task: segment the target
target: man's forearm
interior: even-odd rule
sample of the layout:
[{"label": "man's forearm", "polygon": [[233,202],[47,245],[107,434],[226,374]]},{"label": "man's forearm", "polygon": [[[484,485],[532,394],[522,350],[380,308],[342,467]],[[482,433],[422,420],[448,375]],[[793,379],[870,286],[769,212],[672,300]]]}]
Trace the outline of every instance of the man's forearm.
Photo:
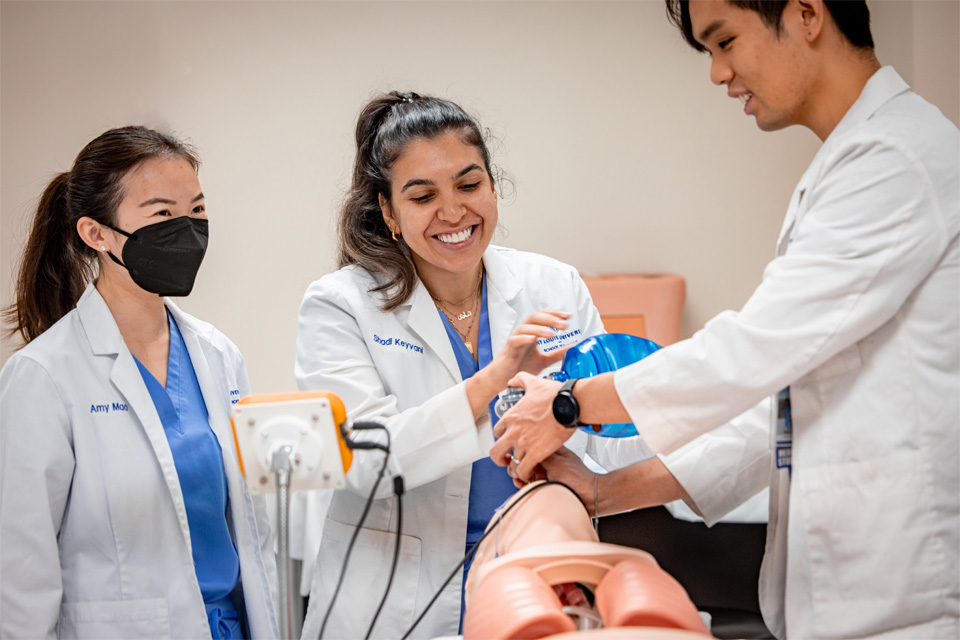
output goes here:
[{"label": "man's forearm", "polygon": [[594,377],[580,379],[574,387],[573,394],[579,406],[579,421],[584,424],[598,424],[632,422],[618,395],[614,383],[614,373],[610,372]]},{"label": "man's forearm", "polygon": [[598,496],[598,510],[601,516],[632,510],[662,505],[678,499],[685,499],[689,497],[681,485],[658,457],[652,457],[624,468],[599,476],[597,480]]}]

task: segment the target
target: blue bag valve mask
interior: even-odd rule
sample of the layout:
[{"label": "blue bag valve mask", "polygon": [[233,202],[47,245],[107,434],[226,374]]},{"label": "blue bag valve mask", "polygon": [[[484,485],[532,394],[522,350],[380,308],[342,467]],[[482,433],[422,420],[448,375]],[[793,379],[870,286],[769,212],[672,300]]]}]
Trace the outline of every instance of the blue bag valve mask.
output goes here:
[{"label": "blue bag valve mask", "polygon": [[[589,337],[566,351],[560,370],[543,377],[563,382],[572,378],[586,378],[613,371],[636,362],[660,349],[660,346],[650,340],[627,334],[610,333]],[[638,434],[635,425],[631,423],[612,423],[602,425],[598,433],[592,426],[580,427],[589,433],[609,437],[630,437]],[[509,387],[500,393],[494,409],[497,416],[501,417],[522,398],[524,390],[516,387]]]}]

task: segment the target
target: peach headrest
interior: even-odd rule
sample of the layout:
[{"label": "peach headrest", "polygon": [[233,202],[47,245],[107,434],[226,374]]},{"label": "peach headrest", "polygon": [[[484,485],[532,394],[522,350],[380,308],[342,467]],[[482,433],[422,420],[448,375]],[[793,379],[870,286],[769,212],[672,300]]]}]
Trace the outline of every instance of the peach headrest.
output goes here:
[{"label": "peach headrest", "polygon": [[606,627],[661,627],[681,629],[710,635],[708,630],[685,590],[675,579],[656,565],[626,559],[612,568],[598,585],[596,592],[596,605]]},{"label": "peach headrest", "polygon": [[465,615],[463,627],[464,640],[536,639],[576,630],[575,624],[562,610],[562,605],[557,595],[539,576],[529,569],[517,566],[507,566],[491,572],[475,592]]}]

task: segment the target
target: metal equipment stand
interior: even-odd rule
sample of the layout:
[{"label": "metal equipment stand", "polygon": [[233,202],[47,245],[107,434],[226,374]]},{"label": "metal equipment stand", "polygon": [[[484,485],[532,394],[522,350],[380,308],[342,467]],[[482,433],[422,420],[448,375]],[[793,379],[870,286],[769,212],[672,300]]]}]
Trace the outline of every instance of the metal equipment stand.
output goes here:
[{"label": "metal equipment stand", "polygon": [[278,561],[277,567],[278,579],[280,636],[284,640],[292,640],[293,626],[293,596],[289,542],[289,493],[291,466],[290,454],[293,448],[289,445],[284,445],[274,451],[271,461],[271,469],[276,473],[277,499],[277,519]]}]

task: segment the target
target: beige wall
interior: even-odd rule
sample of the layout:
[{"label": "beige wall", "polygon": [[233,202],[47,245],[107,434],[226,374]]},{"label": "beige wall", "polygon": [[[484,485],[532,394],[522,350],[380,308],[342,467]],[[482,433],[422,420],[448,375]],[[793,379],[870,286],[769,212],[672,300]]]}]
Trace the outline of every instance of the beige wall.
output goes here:
[{"label": "beige wall", "polygon": [[[212,221],[210,250],[194,292],[182,305],[230,335],[244,352],[256,391],[291,390],[297,307],[308,283],[334,267],[335,213],[348,180],[354,122],[359,108],[374,92],[398,88],[438,94],[461,102],[498,136],[494,159],[516,179],[515,195],[502,203],[499,243],[552,255],[587,272],[669,271],[688,278],[687,335],[722,309],[740,307],[758,282],[773,246],[791,190],[819,145],[813,134],[798,128],[765,135],[707,77],[708,59],[689,50],[665,20],[661,2],[341,2],[108,2],[4,2],[0,6],[0,301],[9,304],[14,265],[38,194],[53,174],[68,167],[83,144],[107,128],[135,122],[172,130],[199,146],[205,162],[200,175]],[[892,63],[956,122],[958,114],[958,2],[872,2],[880,60]],[[13,345],[3,342],[2,359],[8,357]]]}]

